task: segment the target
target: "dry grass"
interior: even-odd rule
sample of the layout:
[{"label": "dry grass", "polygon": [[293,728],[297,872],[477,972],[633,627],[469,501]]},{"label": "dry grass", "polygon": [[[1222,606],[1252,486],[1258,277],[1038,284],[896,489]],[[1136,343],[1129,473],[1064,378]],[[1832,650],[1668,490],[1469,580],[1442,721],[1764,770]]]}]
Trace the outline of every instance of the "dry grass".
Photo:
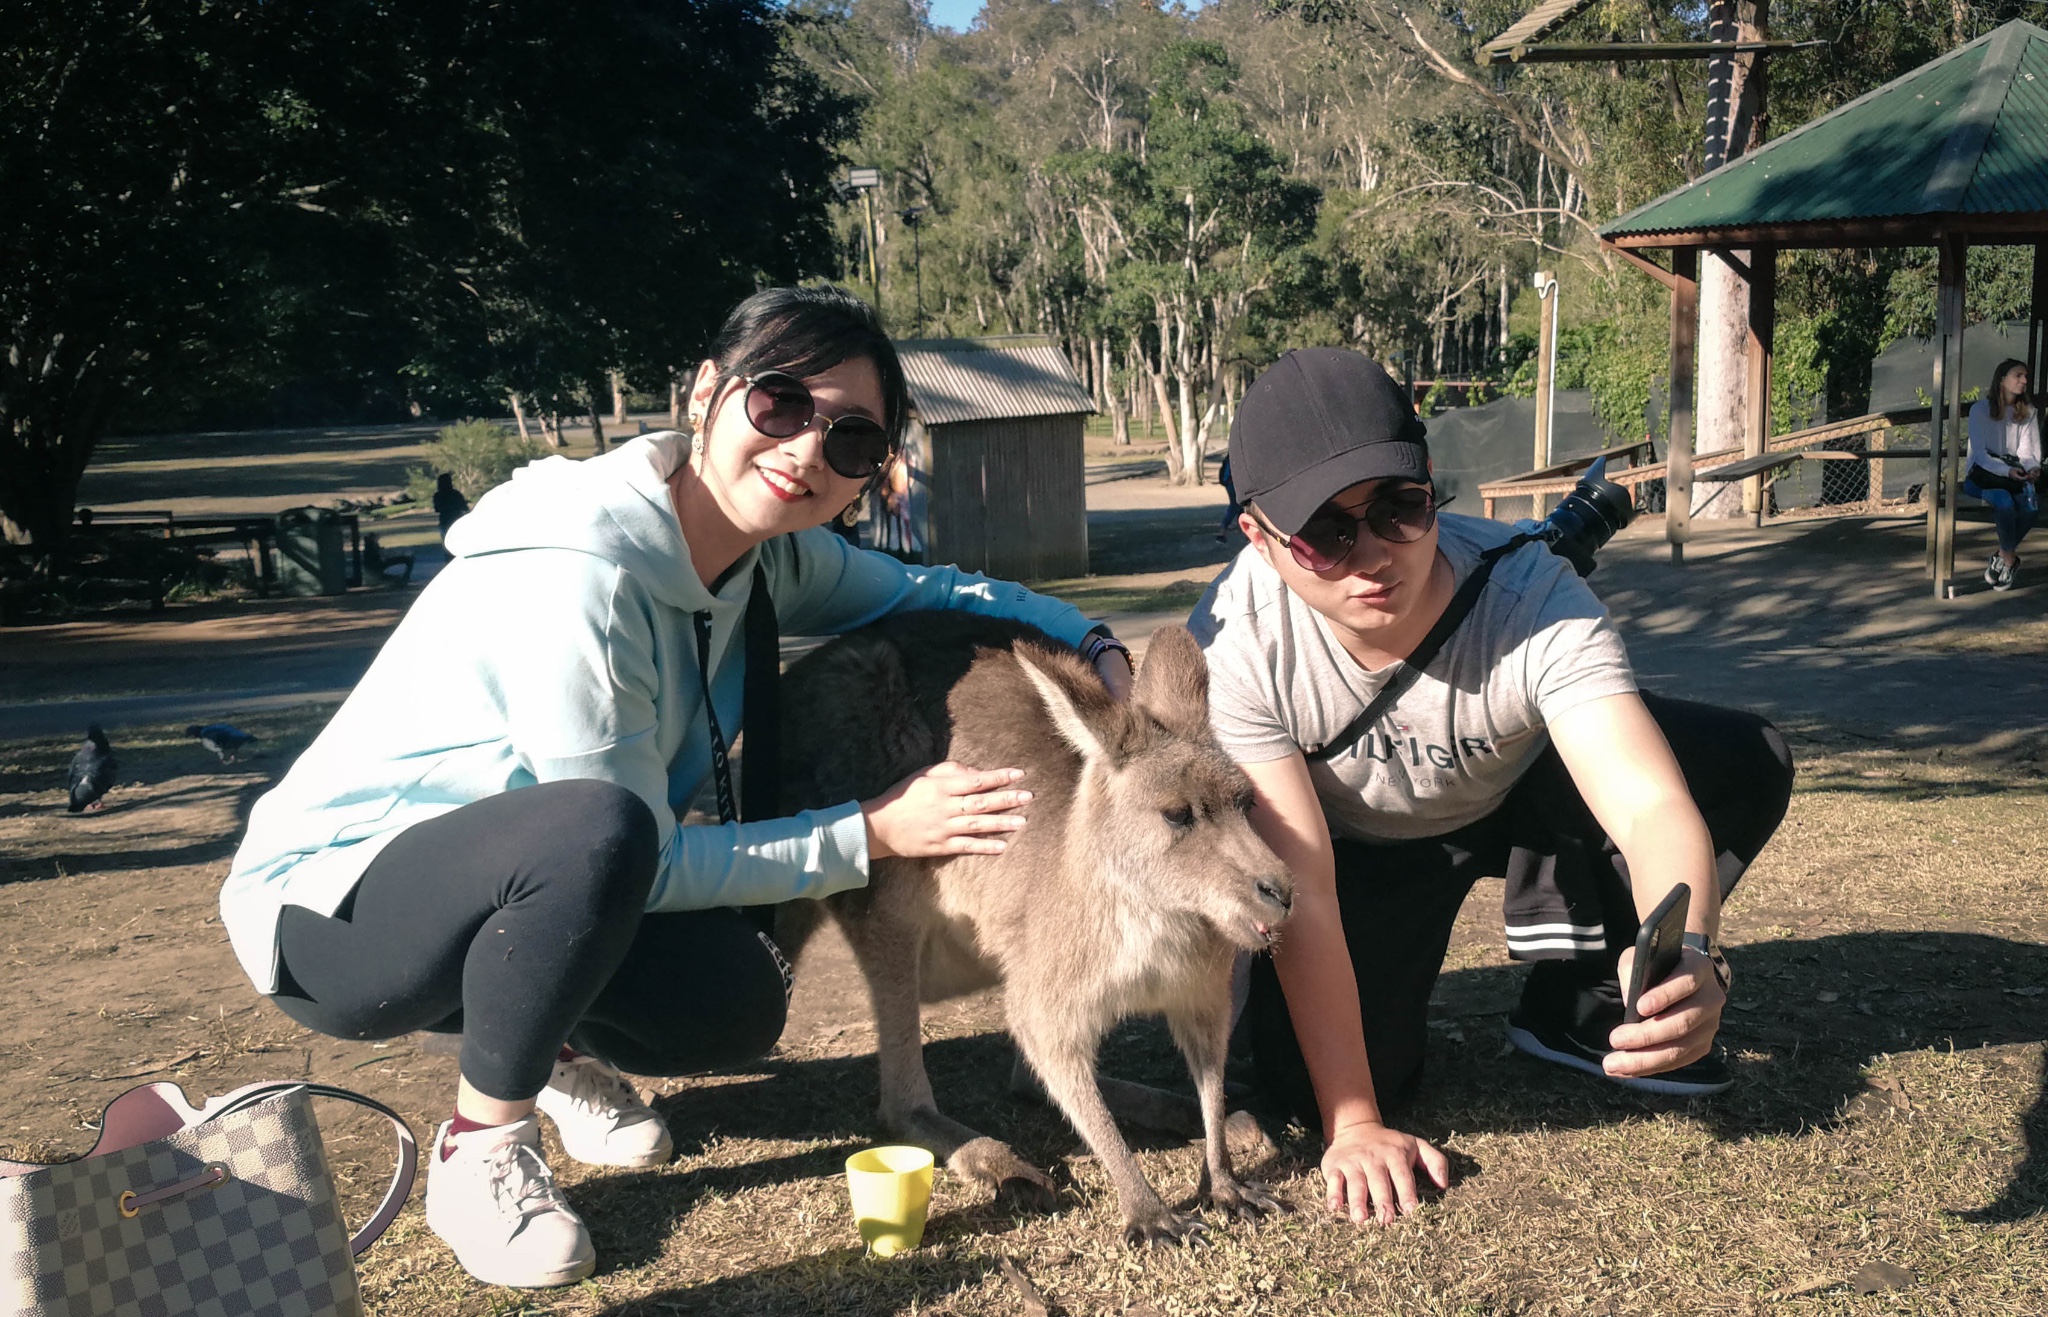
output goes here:
[{"label": "dry grass", "polygon": [[1034,589],[1068,602],[1091,616],[1127,615],[1137,613],[1172,613],[1185,617],[1221,569],[1217,568],[1199,568],[1186,571],[1110,577],[1089,577],[1033,583]]},{"label": "dry grass", "polygon": [[1976,653],[2015,656],[2039,655],[2048,656],[2048,618],[2006,621],[1987,626],[1946,628],[1929,634],[1913,637],[1903,642],[1909,648],[1948,653]]},{"label": "dry grass", "polygon": [[[1467,908],[1434,1007],[1431,1078],[1408,1123],[1454,1151],[1459,1176],[1450,1192],[1393,1228],[1358,1230],[1322,1216],[1311,1152],[1296,1130],[1263,1173],[1303,1210],[1261,1228],[1221,1227],[1210,1250],[1133,1254],[1120,1244],[1114,1193],[1058,1115],[1007,1097],[1008,1052],[991,999],[934,1012],[928,1060],[941,1102],[962,1119],[1010,1139],[1068,1186],[1058,1213],[1015,1218],[941,1173],[925,1248],[887,1263],[863,1259],[846,1213],[839,1162],[873,1138],[871,1032],[827,959],[806,967],[797,1029],[751,1073],[658,1083],[680,1156],[657,1172],[617,1174],[558,1164],[600,1247],[602,1273],[584,1286],[540,1295],[488,1289],[467,1280],[412,1207],[362,1267],[371,1310],[381,1314],[1013,1314],[1027,1311],[997,1267],[1013,1258],[1064,1314],[1579,1313],[2041,1313],[2048,1264],[2048,1104],[2042,1096],[2048,977],[2048,787],[2037,764],[1908,755],[1814,725],[1791,729],[1802,758],[1801,788],[1782,832],[1730,904],[1737,1005],[1727,1028],[1741,1082],[1724,1101],[1642,1100],[1503,1051],[1498,1020],[1518,981],[1498,947],[1497,884],[1484,884]],[[454,1066],[399,1039],[385,1048],[306,1035],[248,992],[205,912],[226,854],[182,866],[56,873],[44,808],[69,741],[0,748],[0,837],[14,882],[0,888],[0,944],[35,1016],[118,964],[137,991],[75,1000],[70,1022],[13,1020],[0,1041],[22,1054],[0,1151],[73,1149],[98,1103],[131,1082],[78,1077],[80,1055],[165,1060],[201,1053],[168,1071],[207,1093],[247,1078],[302,1073],[364,1089],[401,1107],[423,1132],[444,1115]],[[1138,1021],[1105,1046],[1106,1068],[1133,1077],[1174,1083],[1179,1064],[1158,1027]],[[374,1193],[385,1157],[369,1124],[338,1117],[328,1133],[352,1200]],[[137,794],[223,771],[187,761],[170,730],[133,739],[136,766],[166,777]],[[1146,1174],[1169,1196],[1190,1197],[1199,1163],[1194,1147],[1140,1141]],[[1911,1271],[1907,1286],[1859,1296],[1848,1279],[1876,1261]],[[162,906],[146,942],[108,911]],[[311,730],[279,720],[278,743]]]}]

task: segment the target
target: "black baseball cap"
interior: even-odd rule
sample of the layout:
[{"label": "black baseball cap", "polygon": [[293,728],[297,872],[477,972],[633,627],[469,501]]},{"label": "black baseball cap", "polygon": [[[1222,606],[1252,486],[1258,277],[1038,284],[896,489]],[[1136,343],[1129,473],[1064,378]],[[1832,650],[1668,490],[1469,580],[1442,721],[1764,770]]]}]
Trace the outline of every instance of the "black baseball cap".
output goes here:
[{"label": "black baseball cap", "polygon": [[1244,395],[1230,429],[1229,454],[1235,493],[1242,502],[1251,503],[1282,535],[1293,535],[1330,497],[1363,480],[1398,479],[1430,483],[1425,424],[1417,417],[1404,389],[1374,360],[1350,350],[1318,348],[1290,351],[1257,378]]}]

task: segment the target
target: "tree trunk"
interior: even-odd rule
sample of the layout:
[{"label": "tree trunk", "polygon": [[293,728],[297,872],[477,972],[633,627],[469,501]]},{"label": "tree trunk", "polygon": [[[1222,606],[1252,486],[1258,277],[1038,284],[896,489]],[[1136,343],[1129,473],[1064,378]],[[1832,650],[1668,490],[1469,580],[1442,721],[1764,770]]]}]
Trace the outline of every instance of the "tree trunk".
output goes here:
[{"label": "tree trunk", "polygon": [[602,424],[601,409],[599,404],[600,390],[594,385],[588,390],[587,405],[596,455],[602,455],[606,450],[606,440]]},{"label": "tree trunk", "polygon": [[621,372],[613,371],[609,374],[613,401],[613,423],[622,427],[628,421],[628,387]]},{"label": "tree trunk", "polygon": [[1180,467],[1181,459],[1178,434],[1175,425],[1172,405],[1167,393],[1166,374],[1163,366],[1157,370],[1148,370],[1152,386],[1153,400],[1166,429],[1167,447],[1166,457],[1169,480],[1173,483],[1181,483]]},{"label": "tree trunk", "polygon": [[[1726,262],[1710,252],[1703,257],[1700,278],[1695,452],[1706,453],[1742,446],[1746,413],[1748,285]],[[1762,144],[1764,80],[1759,55],[1717,57],[1709,63],[1703,166],[1710,171]],[[1717,41],[1762,41],[1768,0],[1715,0],[1710,9],[1709,39]],[[1740,483],[1695,484],[1694,516],[1732,519],[1743,514]],[[1746,265],[1750,252],[1738,251],[1731,254]]]},{"label": "tree trunk", "polygon": [[[0,541],[46,548],[59,544],[70,532],[79,483],[109,419],[112,395],[95,373],[85,370],[50,369],[46,360],[44,372],[0,397]],[[60,360],[60,346],[53,343],[47,350],[50,361]],[[30,372],[16,371],[5,382],[14,385]]]},{"label": "tree trunk", "polygon": [[683,411],[683,392],[679,377],[671,376],[669,393],[669,409],[671,429],[679,431],[682,427]]},{"label": "tree trunk", "polygon": [[516,423],[518,431],[523,442],[530,442],[530,437],[522,403],[517,393],[513,392],[507,395]]}]

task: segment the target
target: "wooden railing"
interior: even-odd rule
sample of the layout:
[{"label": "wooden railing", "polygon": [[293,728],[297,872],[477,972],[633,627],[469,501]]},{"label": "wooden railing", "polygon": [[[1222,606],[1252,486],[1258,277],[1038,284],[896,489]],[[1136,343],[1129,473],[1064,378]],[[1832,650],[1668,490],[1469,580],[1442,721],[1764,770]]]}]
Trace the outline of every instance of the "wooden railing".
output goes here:
[{"label": "wooden railing", "polygon": [[[1649,481],[1665,478],[1666,462],[1645,460],[1655,453],[1651,440],[1643,440],[1500,480],[1483,483],[1479,488],[1484,516],[1492,519],[1499,499],[1533,498],[1532,515],[1539,511],[1542,498],[1570,493],[1586,469],[1596,460],[1604,457],[1610,462],[1606,478],[1631,490]],[[1694,455],[1693,470],[1697,473],[1743,457],[1741,448]],[[1611,464],[1617,461],[1628,463],[1618,469]]]}]

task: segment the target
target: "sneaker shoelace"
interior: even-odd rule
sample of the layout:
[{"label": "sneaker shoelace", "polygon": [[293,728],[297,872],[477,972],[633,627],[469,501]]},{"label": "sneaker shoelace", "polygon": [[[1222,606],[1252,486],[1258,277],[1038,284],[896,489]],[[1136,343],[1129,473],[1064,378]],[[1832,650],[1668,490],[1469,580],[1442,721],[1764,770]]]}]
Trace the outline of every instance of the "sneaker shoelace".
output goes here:
[{"label": "sneaker shoelace", "polygon": [[495,1202],[508,1207],[523,1220],[547,1210],[571,1210],[565,1196],[553,1181],[551,1172],[537,1150],[523,1141],[507,1140],[488,1151],[487,1181]]},{"label": "sneaker shoelace", "polygon": [[636,1090],[614,1069],[589,1057],[564,1064],[567,1083],[564,1089],[573,1104],[579,1108],[611,1119],[620,1125],[636,1123],[653,1118],[654,1114],[641,1100]]}]

